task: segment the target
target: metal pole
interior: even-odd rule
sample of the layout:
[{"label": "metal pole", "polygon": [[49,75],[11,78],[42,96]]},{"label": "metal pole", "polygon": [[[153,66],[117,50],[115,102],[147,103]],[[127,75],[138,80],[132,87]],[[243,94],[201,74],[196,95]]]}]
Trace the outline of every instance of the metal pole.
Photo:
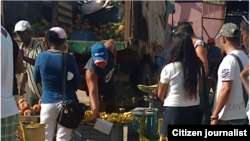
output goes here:
[{"label": "metal pole", "polygon": [[202,10],[201,23],[201,38],[203,41],[203,18],[204,14],[203,16],[204,12],[203,14],[204,7],[204,3],[202,3]]}]

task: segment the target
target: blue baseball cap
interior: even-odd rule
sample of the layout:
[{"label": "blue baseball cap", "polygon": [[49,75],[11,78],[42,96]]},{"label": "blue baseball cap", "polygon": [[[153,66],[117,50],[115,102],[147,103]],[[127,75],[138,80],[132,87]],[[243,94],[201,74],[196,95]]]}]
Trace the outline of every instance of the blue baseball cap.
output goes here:
[{"label": "blue baseball cap", "polygon": [[95,64],[97,63],[106,62],[107,56],[107,51],[105,46],[103,45],[105,44],[98,43],[96,44],[92,47],[92,57]]}]

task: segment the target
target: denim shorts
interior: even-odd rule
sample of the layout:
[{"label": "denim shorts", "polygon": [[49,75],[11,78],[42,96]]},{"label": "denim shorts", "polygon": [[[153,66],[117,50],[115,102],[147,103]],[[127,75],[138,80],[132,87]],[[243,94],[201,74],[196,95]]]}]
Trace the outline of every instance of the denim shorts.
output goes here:
[{"label": "denim shorts", "polygon": [[226,120],[222,121],[224,120],[219,120],[218,123],[218,125],[246,125],[247,119],[237,119],[235,120]]}]

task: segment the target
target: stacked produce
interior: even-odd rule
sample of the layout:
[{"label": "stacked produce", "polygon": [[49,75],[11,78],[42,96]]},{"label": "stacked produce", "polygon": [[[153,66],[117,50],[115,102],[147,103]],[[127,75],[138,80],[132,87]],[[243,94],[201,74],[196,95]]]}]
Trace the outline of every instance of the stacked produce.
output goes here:
[{"label": "stacked produce", "polygon": [[39,104],[37,104],[32,107],[30,105],[26,99],[23,98],[19,100],[18,103],[19,113],[24,116],[40,115],[41,107],[41,98],[38,103]]},{"label": "stacked produce", "polygon": [[31,25],[32,32],[32,36],[35,37],[43,37],[45,36],[45,32],[47,29],[48,31],[50,27],[50,23],[45,19],[41,19],[40,21],[36,23]]},{"label": "stacked produce", "polygon": [[[116,113],[106,114],[106,112],[101,112],[100,114],[100,118],[109,122],[121,124],[126,124],[131,123],[137,120],[136,119],[136,118],[134,113],[130,112],[121,113],[121,114]],[[94,123],[93,116],[93,112],[88,110],[89,111],[85,111],[85,117],[83,121],[83,122],[88,123]]]},{"label": "stacked produce", "polygon": [[100,25],[101,30],[99,31],[98,35],[99,35],[101,40],[113,39],[117,41],[123,41],[124,39],[124,33],[125,29],[124,22],[124,17],[123,19],[119,24],[115,24],[111,23],[111,22],[106,25]]},{"label": "stacked produce", "polygon": [[95,25],[91,26],[89,20],[87,19],[82,20],[80,15],[78,14],[77,13],[76,20],[74,22],[73,29],[80,30],[88,30],[94,32],[98,32],[99,29],[95,26],[93,26]]},{"label": "stacked produce", "polygon": [[17,131],[16,132],[16,137],[17,141],[24,141],[23,134],[23,132],[21,126],[19,126]]},{"label": "stacked produce", "polygon": [[107,24],[102,24],[104,25],[99,24],[99,28],[94,25],[91,25],[90,21],[87,19],[81,19],[81,17],[79,14],[76,16],[76,20],[74,22],[73,29],[78,30],[88,30],[92,32],[96,32],[97,34],[97,39],[98,41],[101,40],[113,39],[117,41],[122,41],[124,40],[125,22],[125,18],[124,18],[117,24],[110,22]]}]

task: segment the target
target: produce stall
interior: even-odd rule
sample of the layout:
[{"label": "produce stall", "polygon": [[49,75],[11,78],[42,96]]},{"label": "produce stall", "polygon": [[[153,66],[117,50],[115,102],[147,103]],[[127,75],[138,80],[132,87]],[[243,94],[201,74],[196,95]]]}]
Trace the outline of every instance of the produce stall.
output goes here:
[{"label": "produce stall", "polygon": [[34,140],[35,137],[36,141],[44,141],[45,139],[45,124],[40,124],[40,120],[41,102],[41,98],[38,102],[38,104],[35,104],[32,108],[26,99],[22,98],[18,101],[17,105],[19,109],[19,125],[18,130],[16,133],[17,141],[30,141]]},{"label": "produce stall", "polygon": [[[162,1],[158,2],[121,1],[112,4],[113,7],[109,9],[103,8],[91,14],[81,15],[81,13],[74,13],[73,24],[73,32],[72,39],[68,41],[68,51],[74,53],[80,73],[81,73],[82,79],[85,80],[83,68],[91,56],[91,48],[95,43],[104,42],[108,39],[112,39],[116,42],[117,54],[116,63],[114,75],[117,86],[119,105],[121,107],[125,107],[127,112],[137,106],[145,107],[145,103],[140,100],[132,100],[142,98],[145,93],[141,92],[137,87],[138,84],[150,85],[156,83],[159,69],[163,63],[155,60],[155,58],[160,57],[164,58],[164,52],[163,54],[165,37],[164,31],[165,29],[165,16],[167,16],[166,9],[167,2]],[[80,89],[88,92],[85,81],[82,81]],[[156,17],[151,21],[148,19],[153,16]],[[153,10],[152,7],[160,7],[157,9]],[[83,6],[88,6],[88,3]],[[149,8],[146,8],[148,4]]]},{"label": "produce stall", "polygon": [[76,132],[74,136],[74,140],[77,141],[95,140],[102,141],[128,141],[128,124],[132,123],[137,121],[137,118],[136,118],[134,113],[130,112],[120,113],[114,113],[108,114],[105,112],[101,112],[100,114],[100,118],[106,121],[113,123],[113,126],[109,134],[108,135],[99,131],[97,131],[94,127],[93,112],[91,111],[86,111],[85,113],[85,117],[80,125],[76,130]]}]

